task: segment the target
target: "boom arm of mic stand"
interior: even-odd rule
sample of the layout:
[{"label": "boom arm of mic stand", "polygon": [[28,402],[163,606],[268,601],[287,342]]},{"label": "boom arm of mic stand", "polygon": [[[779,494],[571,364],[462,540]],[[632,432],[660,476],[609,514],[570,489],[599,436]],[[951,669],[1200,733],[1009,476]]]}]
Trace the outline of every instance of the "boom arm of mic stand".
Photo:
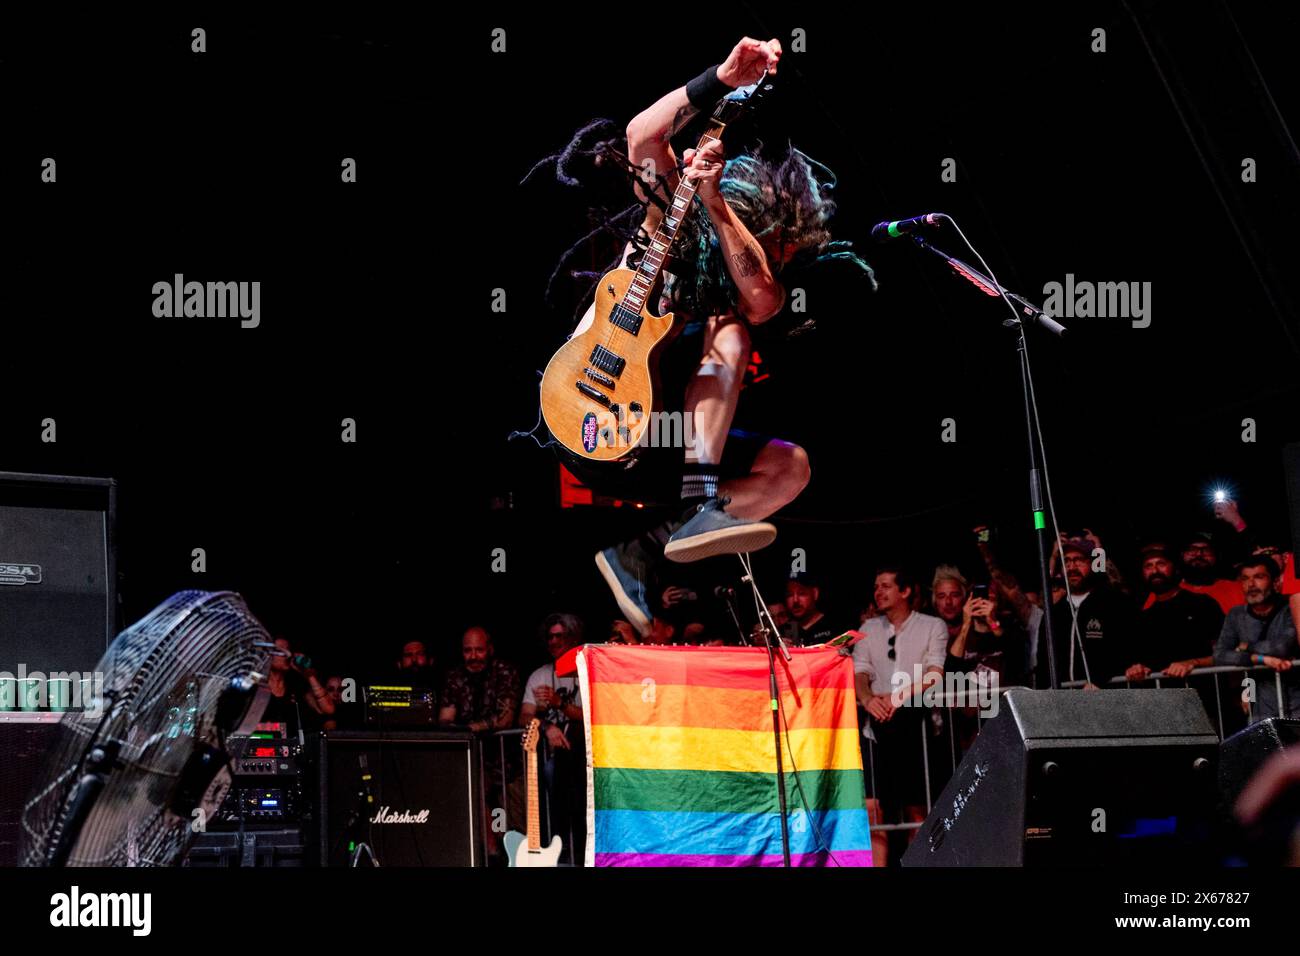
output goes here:
[{"label": "boom arm of mic stand", "polygon": [[[1021,296],[1002,287],[990,278],[968,264],[947,254],[919,235],[912,235],[913,241],[920,247],[945,260],[953,270],[990,296],[1004,295],[1019,306],[1022,315],[1057,336],[1064,336],[1068,330],[1053,317]],[[1011,320],[1007,320],[1005,324],[1012,325]]]},{"label": "boom arm of mic stand", "polygon": [[[924,239],[914,236],[917,245],[944,259],[956,272],[988,295],[1016,302],[1020,307],[1016,318],[1004,321],[1004,325],[1016,330],[1017,350],[1020,368],[1028,447],[1030,502],[1034,521],[1041,588],[1044,594],[1051,593],[1047,555],[1045,500],[1043,496],[1042,475],[1039,468],[1037,447],[1042,441],[1031,399],[1031,389],[1025,318],[1032,319],[1059,336],[1065,333],[1066,329],[1041,310],[1014,293],[1010,293],[987,276],[936,248]],[[1048,666],[1049,686],[1053,689],[1059,688],[1056,647],[1051,613],[1044,613],[1043,624]]]}]

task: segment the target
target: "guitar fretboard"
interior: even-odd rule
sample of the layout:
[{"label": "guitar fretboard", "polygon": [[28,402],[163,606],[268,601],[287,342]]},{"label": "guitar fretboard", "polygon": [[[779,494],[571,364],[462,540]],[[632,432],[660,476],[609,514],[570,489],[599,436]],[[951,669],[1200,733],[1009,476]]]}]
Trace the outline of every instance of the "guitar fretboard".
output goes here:
[{"label": "guitar fretboard", "polygon": [[534,851],[540,850],[541,846],[539,811],[538,804],[538,776],[537,757],[535,748],[526,753],[527,803],[527,846],[529,850]]},{"label": "guitar fretboard", "polygon": [[[697,180],[690,180],[683,176],[672,196],[655,233],[645,253],[621,303],[632,315],[639,315],[645,306],[646,300],[656,283],[682,221],[690,212],[693,200],[697,191]],[[725,124],[715,119],[699,140],[697,150],[701,150],[721,137]]]}]

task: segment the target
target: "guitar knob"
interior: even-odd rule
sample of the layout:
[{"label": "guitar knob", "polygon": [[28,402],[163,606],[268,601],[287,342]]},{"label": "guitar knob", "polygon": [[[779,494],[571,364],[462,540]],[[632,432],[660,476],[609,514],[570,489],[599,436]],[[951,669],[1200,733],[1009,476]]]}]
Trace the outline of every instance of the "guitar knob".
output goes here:
[{"label": "guitar knob", "polygon": [[615,294],[615,288],[613,284],[609,284],[607,287],[608,292],[611,296]]}]

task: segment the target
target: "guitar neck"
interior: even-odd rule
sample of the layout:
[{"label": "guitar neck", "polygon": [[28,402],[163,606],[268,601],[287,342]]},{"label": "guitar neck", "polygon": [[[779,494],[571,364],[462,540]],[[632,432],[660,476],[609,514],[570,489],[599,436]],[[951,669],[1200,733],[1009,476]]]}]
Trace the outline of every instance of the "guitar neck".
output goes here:
[{"label": "guitar neck", "polygon": [[[634,313],[640,313],[644,308],[646,299],[656,284],[682,221],[690,212],[692,202],[696,194],[698,181],[682,177],[664,212],[659,227],[654,234],[623,300],[624,306]],[[696,150],[702,150],[711,143],[720,139],[726,124],[715,117],[699,140]]]},{"label": "guitar neck", "polygon": [[538,773],[537,756],[535,749],[526,753],[527,805],[527,845],[529,850],[535,851],[541,849],[540,824],[538,798]]}]

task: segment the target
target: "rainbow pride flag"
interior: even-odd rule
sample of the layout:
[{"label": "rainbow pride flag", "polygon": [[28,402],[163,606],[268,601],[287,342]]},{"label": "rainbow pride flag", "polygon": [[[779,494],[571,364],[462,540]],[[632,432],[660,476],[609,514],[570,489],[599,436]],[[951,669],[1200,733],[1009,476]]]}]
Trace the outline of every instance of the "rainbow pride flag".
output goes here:
[{"label": "rainbow pride flag", "polygon": [[[759,648],[586,645],[577,656],[587,742],[588,792],[586,862],[588,866],[779,866],[783,862],[766,651]],[[872,865],[853,685],[852,659],[831,648],[799,648],[788,663],[778,659],[778,688],[784,713],[782,746],[793,866]]]}]

